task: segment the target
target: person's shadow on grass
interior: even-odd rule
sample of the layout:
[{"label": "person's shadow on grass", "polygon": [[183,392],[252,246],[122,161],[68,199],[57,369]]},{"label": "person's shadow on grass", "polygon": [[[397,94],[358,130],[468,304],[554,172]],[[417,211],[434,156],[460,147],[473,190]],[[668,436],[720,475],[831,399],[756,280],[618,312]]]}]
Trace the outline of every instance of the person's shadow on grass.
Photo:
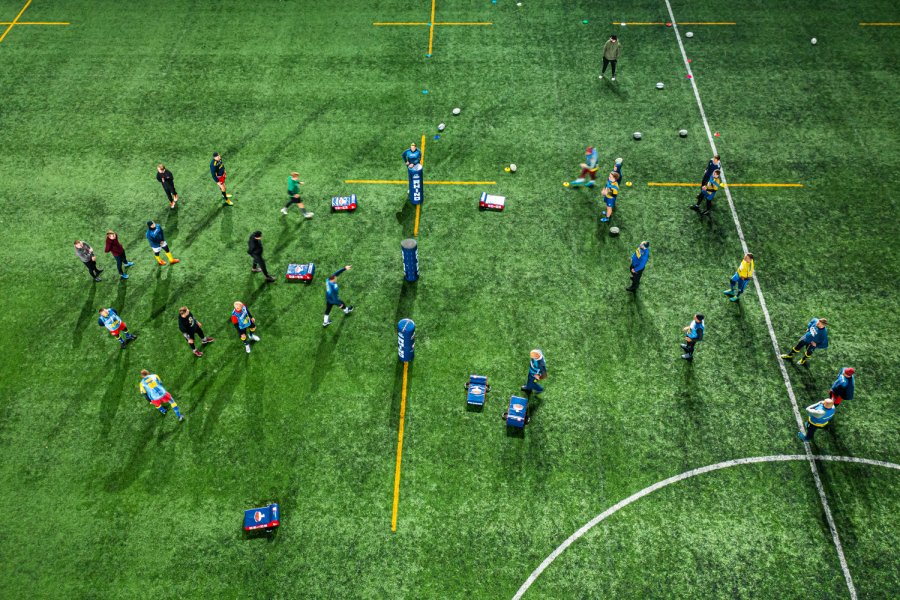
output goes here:
[{"label": "person's shadow on grass", "polygon": [[318,390],[323,380],[327,374],[334,360],[333,354],[340,337],[346,318],[343,318],[335,324],[333,321],[329,327],[323,328],[318,346],[313,356],[314,356],[312,371],[310,377],[310,394],[315,394]]},{"label": "person's shadow on grass", "polygon": [[96,321],[99,317],[98,312],[100,308],[95,305],[96,300],[97,284],[92,284],[75,324],[72,339],[72,348],[78,348],[81,346],[84,330],[92,321]]}]

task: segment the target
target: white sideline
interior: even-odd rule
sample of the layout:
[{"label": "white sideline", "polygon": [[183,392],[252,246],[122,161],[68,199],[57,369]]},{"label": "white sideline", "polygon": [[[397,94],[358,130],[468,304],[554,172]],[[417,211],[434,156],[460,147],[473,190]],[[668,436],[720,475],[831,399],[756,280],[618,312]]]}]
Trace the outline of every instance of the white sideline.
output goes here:
[{"label": "white sideline", "polygon": [[[751,457],[725,461],[691,470],[653,484],[622,500],[594,518],[576,531],[553,551],[529,576],[516,593],[512,600],[520,600],[533,583],[552,562],[573,543],[598,524],[622,509],[653,492],[672,484],[702,474],[739,465],[774,462],[801,461],[810,461],[809,454],[801,455],[778,455]],[[883,467],[900,470],[900,464],[876,460],[845,456],[813,455],[812,460],[856,463]]]},{"label": "white sideline", "polygon": [[[830,532],[838,555],[840,565],[852,600],[857,600],[857,593],[824,489],[809,443],[804,443],[804,447]],[[762,291],[755,272],[753,278],[757,294],[775,353],[776,357],[799,429],[803,430],[803,421],[784,362],[780,357],[781,352]],[[718,154],[701,99],[697,85],[691,69],[674,14],[669,0],[665,0],[670,19],[689,78],[713,154]],[[738,216],[728,185],[723,186],[744,254],[749,252]],[[727,183],[722,169],[722,184]]]}]

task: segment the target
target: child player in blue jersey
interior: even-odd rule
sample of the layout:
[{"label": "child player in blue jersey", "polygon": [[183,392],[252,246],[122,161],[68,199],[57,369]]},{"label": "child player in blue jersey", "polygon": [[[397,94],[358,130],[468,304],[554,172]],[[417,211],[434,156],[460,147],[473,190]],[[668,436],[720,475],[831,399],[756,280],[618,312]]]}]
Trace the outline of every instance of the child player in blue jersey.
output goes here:
[{"label": "child player in blue jersey", "polygon": [[181,261],[173,257],[165,238],[162,226],[151,220],[147,222],[147,226],[146,237],[157,261],[160,266],[165,266],[166,262],[160,257],[160,252],[163,250],[170,264],[175,264]]},{"label": "child player in blue jersey", "polygon": [[256,323],[255,319],[249,311],[248,307],[239,301],[233,303],[234,309],[231,316],[231,321],[239,334],[241,341],[244,343],[247,354],[251,352],[250,341],[258,342],[261,339],[254,333],[256,329]]},{"label": "child player in blue jersey", "polygon": [[[599,169],[599,154],[596,147],[587,147],[585,151],[585,161],[580,164],[581,170],[580,176],[569,184],[574,187],[584,185],[587,187],[593,187],[595,184],[596,176]],[[591,177],[589,182],[585,183],[587,177]]]},{"label": "child player in blue jersey", "polygon": [[[699,212],[701,216],[709,214],[711,210],[716,193],[722,185],[721,178],[721,171],[716,169],[706,184],[702,186],[697,198],[697,202],[693,205],[689,205],[691,209]],[[703,200],[707,201],[705,209],[701,209],[700,205]]]},{"label": "child player in blue jersey", "polygon": [[144,369],[140,371],[141,379],[139,387],[141,393],[147,400],[151,404],[158,409],[161,414],[165,415],[167,411],[161,404],[168,404],[174,411],[177,416],[179,421],[183,421],[184,418],[179,409],[177,404],[169,392],[163,386],[159,378],[156,374],[151,374],[148,370]]},{"label": "child player in blue jersey", "polygon": [[416,144],[412,143],[409,148],[403,152],[402,157],[408,169],[412,170],[421,163],[422,154],[420,150],[418,150]]},{"label": "child player in blue jersey", "polygon": [[835,405],[840,405],[843,400],[852,400],[854,396],[855,386],[855,370],[851,367],[844,367],[838,377],[833,384],[830,391],[830,396]]},{"label": "child player in blue jersey", "polygon": [[618,197],[619,189],[619,182],[621,178],[621,171],[622,159],[617,159],[613,170],[609,173],[607,181],[602,193],[603,198],[606,205],[606,215],[600,219],[603,222],[609,222],[611,218],[616,205],[616,201]]},{"label": "child player in blue jersey", "polygon": [[121,349],[125,349],[127,342],[136,338],[136,336],[128,332],[127,327],[123,320],[119,317],[114,309],[110,308],[103,308],[99,310],[98,324],[105,327],[110,333],[114,337],[119,341]]},{"label": "child player in blue jersey", "polygon": [[326,304],[324,316],[323,327],[327,327],[331,323],[329,314],[334,306],[341,308],[345,314],[350,314],[355,307],[346,305],[339,297],[339,288],[336,280],[338,276],[352,268],[351,264],[344,267],[340,269],[329,276],[326,282]]}]

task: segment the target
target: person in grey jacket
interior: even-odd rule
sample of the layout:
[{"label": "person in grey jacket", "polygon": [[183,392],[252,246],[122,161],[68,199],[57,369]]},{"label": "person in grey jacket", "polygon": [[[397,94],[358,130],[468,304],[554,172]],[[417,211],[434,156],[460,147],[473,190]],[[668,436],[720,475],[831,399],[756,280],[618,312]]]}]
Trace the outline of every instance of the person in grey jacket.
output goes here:
[{"label": "person in grey jacket", "polygon": [[87,242],[80,240],[76,240],[74,243],[74,248],[76,256],[82,261],[88,270],[91,277],[97,282],[101,281],[100,274],[104,271],[97,268],[95,255],[93,249]]}]

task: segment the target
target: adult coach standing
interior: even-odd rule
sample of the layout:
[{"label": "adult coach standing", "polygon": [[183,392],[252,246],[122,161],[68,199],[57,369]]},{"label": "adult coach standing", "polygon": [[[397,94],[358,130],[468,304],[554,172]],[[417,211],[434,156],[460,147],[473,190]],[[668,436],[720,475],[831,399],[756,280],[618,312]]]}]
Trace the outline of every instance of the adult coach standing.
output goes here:
[{"label": "adult coach standing", "polygon": [[639,285],[643,272],[647,265],[650,256],[649,241],[642,241],[639,245],[631,257],[631,264],[630,268],[631,276],[631,282],[630,286],[624,289],[629,292],[635,292]]},{"label": "adult coach standing", "polygon": [[603,48],[603,65],[599,79],[603,79],[608,66],[612,66],[612,75],[611,80],[615,82],[616,76],[617,62],[620,56],[621,46],[618,41],[616,35],[611,35],[609,39],[605,44]]},{"label": "adult coach standing", "polygon": [[174,183],[174,178],[172,174],[163,164],[158,164],[156,178],[161,184],[170,204],[170,209],[174,209],[178,200],[178,195]]},{"label": "adult coach standing", "polygon": [[87,242],[80,240],[76,240],[74,243],[74,248],[76,256],[81,260],[89,272],[94,281],[98,282],[102,280],[100,276],[103,270],[97,268],[96,261],[96,257],[92,248]]},{"label": "adult coach standing", "polygon": [[253,261],[251,272],[263,272],[267,282],[274,282],[275,278],[268,273],[265,261],[263,258],[263,248],[261,240],[262,231],[254,231],[251,235],[248,241],[248,254],[252,257]]}]

